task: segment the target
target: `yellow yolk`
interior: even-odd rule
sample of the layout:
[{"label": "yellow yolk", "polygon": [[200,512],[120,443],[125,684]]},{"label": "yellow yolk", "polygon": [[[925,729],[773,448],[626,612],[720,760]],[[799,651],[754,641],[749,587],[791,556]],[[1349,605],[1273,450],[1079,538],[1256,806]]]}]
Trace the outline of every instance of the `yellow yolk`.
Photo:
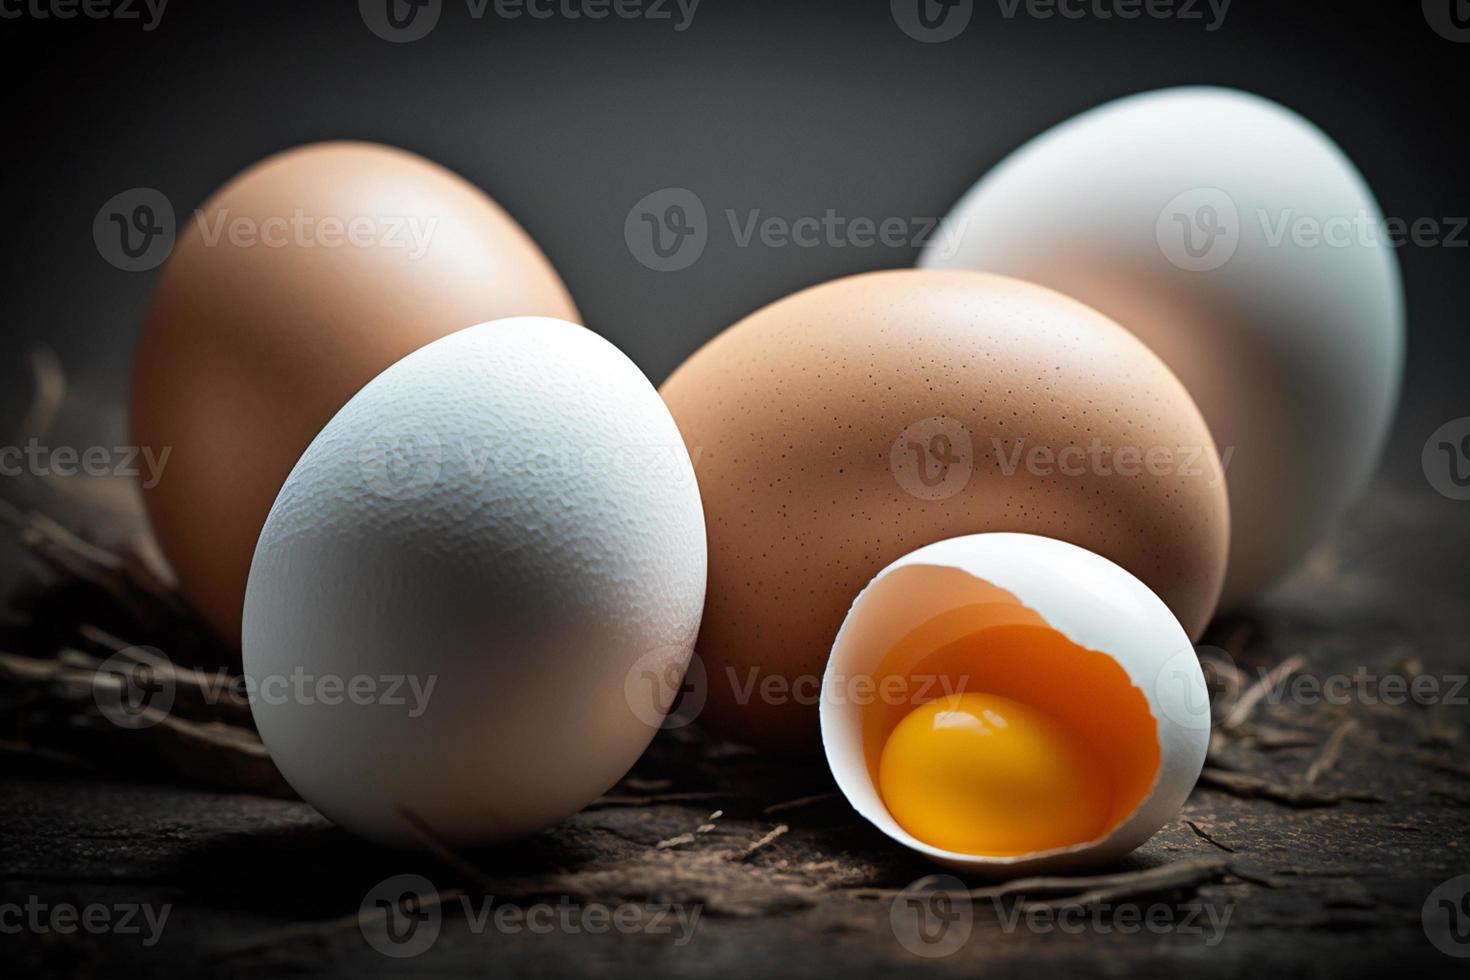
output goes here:
[{"label": "yellow yolk", "polygon": [[1113,809],[1113,789],[1106,771],[1080,736],[1042,712],[1007,697],[980,693],[952,694],[916,707],[897,724],[884,745],[879,764],[879,788],[890,814],[915,838],[938,848],[972,854],[1009,856],[1091,841],[1107,829]]}]

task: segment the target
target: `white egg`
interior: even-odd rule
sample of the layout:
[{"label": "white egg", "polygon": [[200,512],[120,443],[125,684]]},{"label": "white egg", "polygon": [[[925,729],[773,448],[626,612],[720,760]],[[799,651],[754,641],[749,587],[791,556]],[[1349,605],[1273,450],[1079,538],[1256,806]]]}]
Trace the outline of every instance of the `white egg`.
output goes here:
[{"label": "white egg", "polygon": [[1383,216],[1363,178],[1340,149],[1311,122],[1273,102],[1226,88],[1189,87],[1141,94],[1093,109],[1041,135],[1003,161],[959,202],[946,219],[953,241],[940,235],[919,261],[922,267],[988,270],[1038,282],[1079,299],[1127,327],[1152,347],[1183,381],[1205,416],[1226,466],[1232,521],[1231,557],[1222,602],[1225,608],[1249,599],[1294,567],[1358,495],[1375,467],[1396,403],[1403,363],[1404,307],[1397,259],[1385,240]]},{"label": "white egg", "polygon": [[582,327],[551,318],[524,317],[476,325],[431,343],[389,367],[354,396],[311,443],[276,499],[255,551],[245,602],[243,654],[253,713],[272,758],[292,787],[333,821],[364,837],[396,845],[423,845],[427,836],[460,846],[508,839],[552,825],[583,807],[624,775],[654,735],[689,657],[701,616],[706,577],[705,530],[693,469],[676,426],[652,385],[616,347]]},{"label": "white egg", "polygon": [[[1063,541],[1027,534],[986,533],[943,540],[919,549],[883,569],[856,599],[834,643],[823,681],[820,725],[827,759],[840,790],[859,813],[895,841],[951,867],[988,876],[1049,872],[1104,864],[1137,847],[1177,814],[1201,772],[1208,744],[1210,707],[1204,676],[1189,638],[1161,600],[1135,577],[1107,559]],[[923,841],[894,817],[874,762],[901,717],[954,689],[1008,697],[1057,721],[1085,743],[1107,785],[1109,804],[1094,836],[1062,846],[998,853],[974,853]],[[1018,800],[1028,792],[1032,773],[1014,771],[1026,760],[1000,760]],[[1002,809],[1012,804],[1009,797],[990,801]]]}]

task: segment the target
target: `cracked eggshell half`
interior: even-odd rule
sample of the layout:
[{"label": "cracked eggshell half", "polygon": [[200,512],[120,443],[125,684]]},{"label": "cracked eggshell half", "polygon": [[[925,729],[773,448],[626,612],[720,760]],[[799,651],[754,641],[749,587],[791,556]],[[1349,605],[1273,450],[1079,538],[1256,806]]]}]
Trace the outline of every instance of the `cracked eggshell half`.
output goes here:
[{"label": "cracked eggshell half", "polygon": [[524,836],[565,819],[616,783],[638,758],[661,723],[698,633],[706,580],[705,528],[692,466],[671,416],[639,368],[611,344],[585,328],[553,318],[517,317],[465,328],[413,352],[372,380],[333,417],[294,467],[269,514],[251,567],[244,610],[244,660],[254,717],[273,760],[292,787],[333,821],[364,837],[394,845],[424,845],[421,828],[451,846],[483,844]]},{"label": "cracked eggshell half", "polygon": [[[986,533],[943,540],[914,551],[883,569],[855,600],[836,639],[823,681],[820,721],[826,757],[841,791],[861,815],[897,842],[957,870],[996,876],[1065,871],[1104,864],[1138,847],[1178,812],[1202,771],[1210,728],[1209,698],[1203,674],[1188,636],[1163,602],[1138,579],[1113,562],[1069,543],[1030,534]],[[898,823],[884,800],[877,760],[899,720],[937,693],[954,689],[1000,695],[1046,713],[1084,740],[1112,786],[1111,802],[1097,837],[1068,845],[1024,853],[994,854],[965,853],[925,843]]]}]

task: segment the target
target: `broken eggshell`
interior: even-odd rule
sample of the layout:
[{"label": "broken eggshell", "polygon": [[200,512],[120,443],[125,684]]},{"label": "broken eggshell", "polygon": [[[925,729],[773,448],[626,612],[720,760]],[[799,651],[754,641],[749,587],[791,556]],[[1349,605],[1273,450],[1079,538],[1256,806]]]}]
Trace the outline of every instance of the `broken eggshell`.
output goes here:
[{"label": "broken eggshell", "polygon": [[[820,719],[825,754],[840,790],[859,813],[892,839],[947,866],[977,874],[1011,875],[1071,870],[1106,863],[1138,847],[1179,811],[1203,768],[1210,726],[1208,693],[1199,661],[1185,631],[1158,596],[1122,567],[1080,547],[1042,536],[1014,533],[983,533],[944,540],[916,550],[883,569],[856,598],[835,641],[823,680]],[[881,797],[876,768],[883,741],[906,712],[956,686],[966,690],[1005,695],[1068,719],[1112,772],[1115,803],[1101,836],[1078,844],[1005,856],[962,853],[933,846],[914,837],[895,820]],[[897,673],[913,698],[899,705],[881,695]]]}]

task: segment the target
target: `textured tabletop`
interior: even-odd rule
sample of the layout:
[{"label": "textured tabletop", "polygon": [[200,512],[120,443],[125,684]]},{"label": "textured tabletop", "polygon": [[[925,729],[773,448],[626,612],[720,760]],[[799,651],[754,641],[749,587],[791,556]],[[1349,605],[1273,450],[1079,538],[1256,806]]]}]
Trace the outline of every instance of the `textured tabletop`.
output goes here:
[{"label": "textured tabletop", "polygon": [[[940,870],[904,853],[857,818],[839,797],[819,760],[781,759],[706,738],[690,727],[663,733],[632,773],[606,797],[559,828],[506,848],[430,857],[381,850],[347,837],[299,801],[179,786],[116,757],[86,772],[33,752],[9,751],[0,802],[6,958],[24,973],[173,973],[185,966],[247,976],[280,967],[327,974],[696,976],[905,974],[917,967],[953,976],[1035,976],[1039,966],[1074,975],[1242,975],[1251,970],[1333,976],[1450,972],[1470,950],[1463,910],[1432,937],[1423,920],[1425,907],[1463,909],[1470,871],[1470,764],[1464,756],[1470,530],[1457,505],[1431,493],[1381,490],[1359,507],[1344,531],[1267,604],[1212,626],[1203,653],[1221,690],[1210,767],[1182,814],[1123,864],[1087,880],[1014,883],[964,882],[974,891],[937,897],[905,888]],[[411,919],[375,900],[418,894]],[[18,711],[12,685],[7,703],[7,739]]]}]

